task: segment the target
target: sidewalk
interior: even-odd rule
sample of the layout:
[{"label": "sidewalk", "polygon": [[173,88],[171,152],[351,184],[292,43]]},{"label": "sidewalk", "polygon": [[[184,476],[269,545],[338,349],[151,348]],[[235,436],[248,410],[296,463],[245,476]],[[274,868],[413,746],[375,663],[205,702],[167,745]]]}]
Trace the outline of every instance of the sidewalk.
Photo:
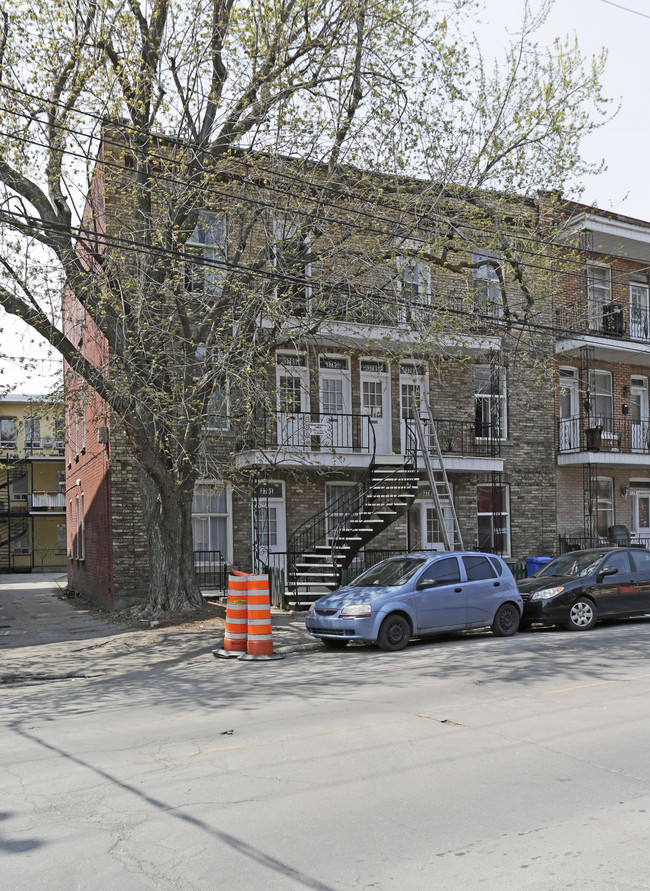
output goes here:
[{"label": "sidewalk", "polygon": [[[213,660],[212,651],[222,647],[224,619],[219,615],[204,621],[191,622],[176,626],[138,628],[123,624],[80,600],[70,601],[63,596],[67,578],[60,574],[0,574],[0,684],[16,684],[79,677],[98,677],[159,664],[164,665]],[[322,644],[310,637],[305,630],[304,615],[272,610],[274,651],[285,655],[322,649]],[[232,664],[239,660],[219,660],[221,664]],[[225,607],[214,611],[225,615]]]}]

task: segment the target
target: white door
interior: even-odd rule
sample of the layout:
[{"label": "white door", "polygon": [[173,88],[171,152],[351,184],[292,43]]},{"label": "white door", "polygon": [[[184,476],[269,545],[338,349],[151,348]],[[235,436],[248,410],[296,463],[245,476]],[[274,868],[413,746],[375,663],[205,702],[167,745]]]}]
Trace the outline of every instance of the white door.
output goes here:
[{"label": "white door", "polygon": [[631,431],[631,438],[632,452],[648,452],[648,395],[647,378],[633,378],[632,383],[630,401]]},{"label": "white door", "polygon": [[632,492],[632,532],[635,538],[646,543],[650,540],[650,492],[644,490],[642,491]]},{"label": "white door", "polygon": [[[437,515],[433,501],[421,503],[421,513],[422,549],[440,551],[445,550],[444,538],[439,517]],[[453,542],[453,517],[451,507],[448,501],[441,501],[442,523],[449,539]]]},{"label": "white door", "polygon": [[320,423],[328,425],[321,434],[321,446],[337,450],[348,451],[352,449],[351,396],[351,384],[348,357],[320,355],[319,363]]},{"label": "white door", "polygon": [[304,447],[310,444],[309,427],[310,420],[309,407],[309,373],[306,354],[277,353],[276,374],[277,404],[277,441],[279,446]]},{"label": "white door", "polygon": [[262,571],[264,567],[268,566],[285,568],[286,536],[286,517],[283,482],[265,482],[259,484],[256,499],[253,504],[253,530],[254,550],[253,559],[259,562],[258,571]]},{"label": "white door", "polygon": [[[406,453],[407,439],[407,429],[412,435],[416,434],[413,418],[416,410],[424,421],[427,421],[423,401],[426,397],[427,391],[427,367],[421,364],[405,363],[400,366],[400,426],[401,448],[402,453]],[[425,423],[425,436],[428,427]]]},{"label": "white door", "polygon": [[577,369],[560,369],[560,418],[559,433],[560,451],[578,450],[580,444],[579,405],[579,393],[577,375]]},{"label": "white door", "polygon": [[630,337],[635,339],[648,340],[650,336],[650,325],[649,314],[650,306],[649,289],[647,284],[633,282],[630,285]]},{"label": "white door", "polygon": [[[392,446],[391,429],[390,394],[390,380],[388,363],[382,360],[366,359],[360,359],[361,413],[368,418],[374,432],[376,453],[381,454],[390,454]],[[362,421],[361,437],[363,450],[372,449],[372,444],[365,417]]]}]

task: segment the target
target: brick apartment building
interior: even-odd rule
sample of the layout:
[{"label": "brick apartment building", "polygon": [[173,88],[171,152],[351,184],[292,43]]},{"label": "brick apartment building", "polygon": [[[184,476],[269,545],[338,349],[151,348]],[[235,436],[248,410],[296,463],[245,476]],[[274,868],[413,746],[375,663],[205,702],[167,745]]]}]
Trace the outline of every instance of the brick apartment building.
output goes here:
[{"label": "brick apartment building", "polygon": [[[228,477],[207,476],[195,486],[193,505],[194,562],[205,584],[222,584],[226,567],[260,571],[272,566],[298,602],[339,577],[394,552],[445,548],[445,535],[456,537],[454,514],[464,547],[494,550],[517,562],[527,555],[554,553],[558,545],[556,479],[564,450],[556,445],[555,393],[538,366],[553,366],[550,308],[540,301],[540,331],[534,364],[515,352],[518,340],[500,323],[504,314],[495,249],[483,232],[484,245],[468,241],[471,267],[453,280],[427,263],[425,253],[406,239],[372,265],[363,290],[357,283],[354,300],[339,286],[328,286],[319,297],[313,259],[291,253],[289,305],[294,317],[259,369],[264,395],[240,412],[246,396],[230,381],[216,388],[202,448],[218,457]],[[70,586],[113,609],[141,600],[147,589],[149,570],[137,468],[126,447],[124,434],[99,398],[72,381],[68,390],[66,459]],[[219,207],[204,209],[186,247],[190,257],[213,255],[226,270],[232,248],[229,228]],[[66,334],[100,365],[105,349],[80,304],[67,294],[64,310]],[[269,209],[264,231],[274,233],[267,267],[274,276],[286,258],[279,246],[296,235],[286,207]],[[219,275],[199,268],[186,275],[187,300],[220,286]],[[93,213],[112,227],[100,176],[95,181]],[[438,490],[439,512],[423,452],[438,475],[443,465],[448,483]],[[510,311],[517,310],[523,299],[516,283],[506,283]],[[448,332],[438,324],[459,306],[461,321]],[[525,214],[538,215],[543,198],[525,203]],[[130,166],[126,153],[114,155],[128,173]],[[421,244],[427,237],[425,223],[416,234]],[[318,309],[319,325],[309,324]]]}]

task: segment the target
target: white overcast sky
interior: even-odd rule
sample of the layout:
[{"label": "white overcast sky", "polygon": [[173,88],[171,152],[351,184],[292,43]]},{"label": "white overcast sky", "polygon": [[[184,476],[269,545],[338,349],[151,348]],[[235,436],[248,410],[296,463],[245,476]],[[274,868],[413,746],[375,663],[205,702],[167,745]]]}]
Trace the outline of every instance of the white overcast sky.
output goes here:
[{"label": "white overcast sky", "polygon": [[[649,133],[650,129],[650,52],[650,3],[646,0],[626,0],[617,4],[604,0],[556,0],[546,25],[539,35],[538,43],[551,43],[556,36],[576,35],[583,53],[594,54],[606,47],[609,54],[604,82],[605,94],[621,104],[619,114],[584,144],[584,156],[593,161],[605,160],[608,170],[586,182],[582,200],[615,212],[643,219],[650,219]],[[15,362],[0,360],[0,388],[9,385],[18,393],[45,393],[52,385],[54,376],[60,368],[60,359],[45,359],[46,350],[35,335],[20,329],[0,313],[0,351],[39,360],[35,372],[28,373]],[[506,30],[516,33],[523,12],[524,0],[484,0],[485,6],[476,30],[486,59],[500,54]]]}]

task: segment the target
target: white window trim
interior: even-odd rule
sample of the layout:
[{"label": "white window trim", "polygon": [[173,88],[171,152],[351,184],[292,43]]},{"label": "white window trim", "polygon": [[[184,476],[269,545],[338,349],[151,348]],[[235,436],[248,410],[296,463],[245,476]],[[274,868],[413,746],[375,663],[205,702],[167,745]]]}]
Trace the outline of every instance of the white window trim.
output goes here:
[{"label": "white window trim", "polygon": [[226,499],[226,513],[196,513],[192,512],[192,517],[196,517],[200,518],[213,516],[226,517],[227,539],[227,549],[228,553],[222,555],[228,564],[231,565],[233,561],[233,527],[232,504],[232,490],[230,484],[224,482],[213,478],[196,479],[195,486],[201,485],[218,489],[225,489]]},{"label": "white window trim", "polygon": [[[499,366],[498,370],[500,381],[500,393],[496,395],[481,393],[476,393],[476,386],[474,386],[474,404],[476,405],[478,399],[491,401],[493,399],[500,399],[500,405],[499,418],[501,426],[498,437],[493,438],[503,442],[508,441],[509,429],[508,407],[507,368],[504,366]],[[488,437],[475,436],[476,441],[488,441]],[[478,363],[475,367],[490,368],[491,366]]]},{"label": "white window trim", "polygon": [[[506,518],[506,547],[503,552],[502,556],[510,556],[511,552],[511,521],[510,498],[510,488],[509,484],[503,483],[496,486],[505,492],[505,511],[501,512],[501,516]],[[476,486],[476,501],[477,509],[476,513],[477,519],[482,516],[495,517],[492,511],[482,512],[478,512],[478,492],[479,488],[486,488],[491,489],[490,484],[484,484]],[[494,548],[494,527],[492,531],[493,541]]]}]

